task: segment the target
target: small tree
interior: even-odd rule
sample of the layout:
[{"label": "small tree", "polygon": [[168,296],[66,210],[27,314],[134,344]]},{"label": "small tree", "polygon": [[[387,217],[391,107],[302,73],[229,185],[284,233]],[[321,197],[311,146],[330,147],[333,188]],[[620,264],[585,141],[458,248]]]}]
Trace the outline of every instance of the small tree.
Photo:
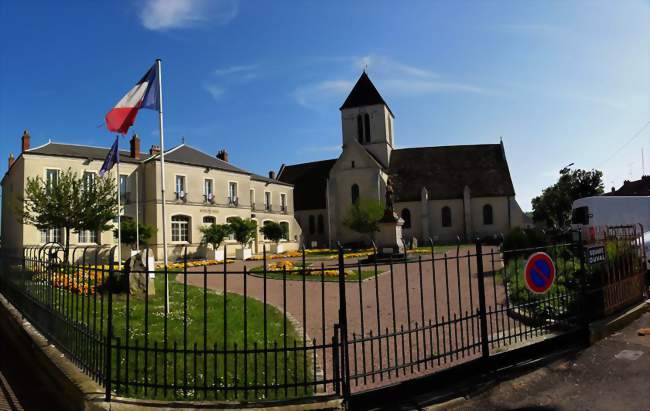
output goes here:
[{"label": "small tree", "polygon": [[281,227],[283,226],[273,221],[266,221],[263,225],[259,230],[267,239],[272,241],[277,244],[283,237],[284,239],[286,234],[285,232],[285,228]]},{"label": "small tree", "polygon": [[379,222],[384,214],[384,207],[380,202],[368,200],[360,199],[349,207],[343,220],[343,225],[356,232],[367,235],[372,239],[375,232],[379,231]]},{"label": "small tree", "polygon": [[580,198],[591,196],[599,195],[604,192],[604,187],[602,181],[602,172],[597,170],[588,171],[579,169],[573,170],[565,168],[560,171],[560,176],[557,182],[553,185],[544,189],[541,195],[532,199],[533,215],[534,222],[544,222],[549,228],[560,229],[564,229],[570,224],[570,220],[573,201]]},{"label": "small tree", "polygon": [[[121,228],[121,240],[122,244],[126,244],[134,248],[139,236],[139,245],[144,246],[148,245],[150,240],[158,230],[155,227],[151,225],[140,223],[137,224],[138,231],[136,231],[136,222],[131,218],[122,217],[120,226]],[[117,230],[114,230],[115,238],[118,235]]]},{"label": "small tree", "polygon": [[213,223],[209,225],[201,227],[200,230],[203,235],[202,238],[202,243],[212,245],[213,249],[217,250],[226,237],[231,234],[231,227],[227,224],[219,224]]},{"label": "small tree", "polygon": [[255,221],[251,219],[243,219],[240,217],[234,217],[229,220],[229,226],[231,231],[234,235],[236,241],[241,244],[244,248],[249,245],[255,236],[257,225]]},{"label": "small tree", "polygon": [[39,229],[57,229],[61,228],[65,230],[64,258],[67,262],[70,243],[70,232],[83,230],[104,231],[111,228],[110,221],[117,216],[117,209],[116,186],[114,179],[110,177],[97,177],[90,182],[69,169],[60,173],[55,181],[47,182],[41,177],[28,177],[24,197],[19,199],[21,206],[17,211],[18,219],[24,224],[30,224]]}]

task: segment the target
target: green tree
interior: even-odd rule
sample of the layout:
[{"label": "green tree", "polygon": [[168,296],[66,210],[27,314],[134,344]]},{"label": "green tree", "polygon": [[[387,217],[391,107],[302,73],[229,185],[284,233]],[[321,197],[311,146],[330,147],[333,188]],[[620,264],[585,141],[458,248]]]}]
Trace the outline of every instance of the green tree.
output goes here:
[{"label": "green tree", "polygon": [[219,224],[213,223],[209,225],[201,227],[200,230],[203,235],[202,238],[202,243],[212,245],[213,249],[217,250],[223,241],[231,232],[231,227],[227,224]]},{"label": "green tree", "polygon": [[28,177],[24,197],[20,198],[21,207],[17,210],[18,219],[24,224],[30,224],[39,229],[65,229],[64,254],[66,262],[69,253],[70,239],[70,232],[83,230],[104,231],[112,228],[111,221],[118,215],[115,180],[109,176],[93,178],[91,182],[69,169],[60,173],[55,181],[47,182],[41,177]]},{"label": "green tree", "polygon": [[234,236],[235,240],[239,243],[244,247],[248,246],[255,236],[257,225],[255,221],[249,218],[243,219],[240,217],[233,217],[229,220],[228,224]]},{"label": "green tree", "polygon": [[286,237],[286,228],[280,224],[276,222],[270,221],[266,221],[260,229],[259,231],[268,239],[278,244],[280,240]]},{"label": "green tree", "polygon": [[[120,225],[121,227],[121,240],[122,244],[126,244],[134,247],[139,236],[139,241],[140,245],[144,246],[148,245],[150,240],[155,234],[157,230],[154,226],[146,224],[140,223],[137,226],[139,231],[136,231],[136,223],[132,218],[122,217]],[[115,237],[117,237],[117,230],[114,230]]]},{"label": "green tree", "polygon": [[372,239],[375,232],[379,231],[379,222],[384,214],[384,207],[380,202],[371,200],[359,199],[348,208],[343,220],[343,225],[356,232],[367,235]]},{"label": "green tree", "polygon": [[544,189],[541,195],[532,199],[533,213],[533,221],[545,223],[549,228],[558,229],[562,229],[566,228],[570,225],[571,217],[572,203],[577,199],[590,196],[594,196],[603,194],[604,188],[602,181],[602,172],[597,170],[588,171],[579,169],[573,170],[565,168],[560,171],[560,176],[557,182],[553,185]]}]

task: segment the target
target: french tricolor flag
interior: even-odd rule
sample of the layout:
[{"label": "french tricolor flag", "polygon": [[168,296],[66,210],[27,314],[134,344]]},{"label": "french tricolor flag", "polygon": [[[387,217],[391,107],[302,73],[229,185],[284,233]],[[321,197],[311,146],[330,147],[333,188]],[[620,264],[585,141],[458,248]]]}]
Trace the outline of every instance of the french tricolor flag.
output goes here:
[{"label": "french tricolor flag", "polygon": [[159,78],[157,71],[157,64],[154,64],[150,69],[130,91],[125,95],[121,99],[112,110],[107,113],[105,117],[107,128],[112,132],[117,132],[125,135],[135,120],[139,109],[143,108],[155,110],[160,112],[160,101]]}]

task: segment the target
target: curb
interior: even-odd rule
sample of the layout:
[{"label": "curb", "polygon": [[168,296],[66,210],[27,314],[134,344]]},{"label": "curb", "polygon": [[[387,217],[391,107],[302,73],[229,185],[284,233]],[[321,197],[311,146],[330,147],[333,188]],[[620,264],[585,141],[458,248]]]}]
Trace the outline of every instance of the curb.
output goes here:
[{"label": "curb", "polygon": [[650,309],[650,299],[628,309],[624,312],[589,324],[589,343],[592,345],[625,327],[640,317]]}]

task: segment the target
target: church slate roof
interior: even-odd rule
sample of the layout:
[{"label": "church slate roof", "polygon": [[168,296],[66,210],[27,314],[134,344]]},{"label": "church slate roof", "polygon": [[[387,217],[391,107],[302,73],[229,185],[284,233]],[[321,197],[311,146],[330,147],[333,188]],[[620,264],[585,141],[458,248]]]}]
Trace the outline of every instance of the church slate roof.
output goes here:
[{"label": "church slate roof", "polygon": [[278,180],[294,185],[294,206],[295,210],[323,209],[327,207],[326,194],[328,176],[331,169],[337,160],[334,159],[284,166],[281,169],[278,176]]},{"label": "church slate roof", "polygon": [[381,104],[385,105],[390,112],[390,109],[370,79],[364,71],[341,107],[340,110],[351,108],[374,105]]},{"label": "church slate roof", "polygon": [[515,192],[503,148],[501,144],[485,144],[481,145],[464,145],[397,149],[392,151],[390,164],[388,172],[393,179],[396,201],[419,201],[421,197],[421,191],[424,186],[428,189],[429,199],[443,199],[462,198],[464,187],[469,186],[472,197],[515,196]]},{"label": "church slate roof", "polygon": [[[430,199],[453,199],[462,198],[465,185],[470,188],[472,197],[485,197],[514,196],[515,192],[502,145],[498,144],[484,144],[396,149],[392,151],[390,167],[387,171],[393,180],[396,202],[420,201],[422,188],[426,186]],[[294,205],[296,210],[322,209],[326,207],[326,183],[330,171],[337,159],[283,166],[278,179],[294,185]]]}]

